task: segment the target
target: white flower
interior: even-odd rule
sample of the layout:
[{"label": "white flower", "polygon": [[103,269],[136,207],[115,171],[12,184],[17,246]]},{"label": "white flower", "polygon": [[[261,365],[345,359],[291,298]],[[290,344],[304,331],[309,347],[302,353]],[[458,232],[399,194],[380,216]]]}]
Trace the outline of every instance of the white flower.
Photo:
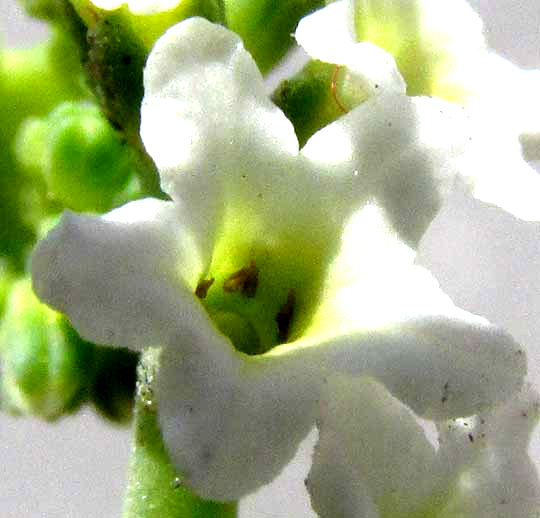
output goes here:
[{"label": "white flower", "polygon": [[149,15],[171,10],[178,6],[183,0],[90,0],[96,7],[107,10],[114,10],[126,5],[133,14],[140,15]]},{"label": "white flower", "polygon": [[485,198],[526,213],[539,209],[514,203],[518,189],[540,191],[535,175],[522,160],[519,149],[503,140],[492,150],[494,132],[453,104],[391,92],[374,97],[315,135],[300,152],[290,121],[268,100],[261,75],[235,33],[195,17],[172,27],[157,43],[146,63],[141,135],[160,171],[162,186],[174,201],[141,200],[99,217],[66,212],[59,225],[38,246],[33,257],[33,285],[40,298],[67,314],[82,337],[95,342],[141,349],[150,346],[162,346],[157,392],[159,420],[168,452],[187,484],[202,496],[218,500],[235,500],[274,478],[294,454],[298,444],[314,424],[324,380],[337,374],[352,380],[365,374],[375,379],[418,415],[439,420],[474,414],[505,400],[520,388],[526,368],[525,356],[512,338],[483,319],[456,308],[425,269],[413,264],[416,245],[456,178]]},{"label": "white flower", "polygon": [[431,444],[411,411],[389,394],[383,386],[371,379],[362,378],[354,381],[333,378],[326,387],[319,424],[319,439],[314,455],[312,468],[306,484],[315,510],[321,518],[395,518],[418,517],[443,518],[532,518],[540,513],[540,486],[536,470],[527,450],[531,433],[539,417],[540,397],[531,387],[527,387],[507,404],[493,411],[470,418],[438,423],[438,449]]},{"label": "white flower", "polygon": [[[369,0],[339,0],[303,19],[298,26],[296,38],[308,53],[326,62],[347,65],[347,57],[354,53],[355,41],[370,42],[384,49],[394,57],[407,85],[409,95],[430,95],[457,102],[471,104],[495,125],[504,126],[514,137],[519,136],[527,158],[533,161],[540,158],[540,70],[523,70],[489,50],[483,34],[482,20],[465,0],[403,0],[399,1]],[[357,70],[372,68],[369,62],[360,62]]]}]

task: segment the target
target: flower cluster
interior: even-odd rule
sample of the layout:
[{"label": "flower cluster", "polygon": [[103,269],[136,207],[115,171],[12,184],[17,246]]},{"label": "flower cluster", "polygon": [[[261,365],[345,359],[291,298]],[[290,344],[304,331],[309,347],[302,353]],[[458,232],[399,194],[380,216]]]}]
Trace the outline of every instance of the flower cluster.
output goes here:
[{"label": "flower cluster", "polygon": [[[299,145],[292,121],[269,99],[261,72],[235,32],[200,17],[191,17],[169,28],[155,43],[145,63],[140,138],[159,173],[160,186],[168,199],[140,198],[100,216],[65,211],[59,223],[37,245],[32,256],[32,287],[41,300],[65,315],[84,341],[136,351],[159,347],[159,365],[153,385],[159,427],[165,449],[184,486],[205,499],[232,503],[274,479],[294,455],[301,440],[316,426],[319,434],[307,485],[313,508],[321,517],[532,517],[540,511],[540,482],[527,452],[531,432],[540,415],[540,397],[526,381],[526,352],[508,333],[483,318],[456,307],[429,272],[414,261],[423,234],[457,184],[482,202],[493,204],[525,220],[540,220],[540,179],[524,158],[538,158],[540,108],[535,93],[538,77],[519,70],[490,52],[483,39],[481,21],[464,1],[412,0],[397,2],[339,0],[301,20],[295,38],[313,59],[335,68],[328,97],[343,113]],[[20,134],[18,148],[33,168],[46,168],[48,182],[56,185],[57,199],[67,206],[84,183],[86,195],[72,207],[108,209],[118,199],[131,199],[130,156],[95,104],[65,104],[44,119],[31,119]],[[189,8],[176,1],[129,2],[129,30],[136,34],[146,17]],[[73,2],[88,20],[121,2]],[[95,77],[102,77],[108,69],[97,47],[90,52]],[[434,421],[438,436],[437,448],[427,438],[418,418]],[[129,54],[115,56],[114,50],[101,53],[126,67],[136,67]],[[112,39],[116,27],[110,22],[104,36],[95,28],[95,40],[102,46]],[[509,87],[525,93],[510,106],[500,102]],[[352,101],[344,107],[336,86],[338,77]],[[89,170],[105,159],[112,169],[95,174]],[[504,126],[494,123],[494,104],[508,121]],[[66,405],[53,400],[50,415],[59,416]],[[25,152],[41,141],[41,160]],[[52,150],[58,140],[68,150],[57,159]],[[20,328],[4,327],[0,336],[16,336]],[[73,381],[69,401],[83,389]],[[95,131],[83,147],[80,134]],[[100,191],[107,182],[113,184],[108,197]],[[146,47],[138,42],[140,61]]]},{"label": "flower cluster", "polygon": [[[522,204],[540,184],[515,146],[473,113],[442,100],[408,97],[391,55],[361,43],[347,54],[347,67],[358,49],[358,70],[369,53],[381,91],[312,137],[300,152],[290,121],[266,98],[262,77],[236,35],[197,17],[171,28],[157,43],[146,64],[141,134],[146,148],[159,168],[162,186],[173,201],[139,200],[101,217],[65,213],[61,222],[38,247],[33,258],[34,288],[40,297],[65,314],[85,339],[139,350],[149,346],[162,347],[157,386],[159,421],[167,450],[188,485],[203,497],[225,501],[239,498],[275,477],[293,455],[299,442],[320,418],[321,437],[308,485],[320,516],[357,516],[362,509],[369,516],[386,516],[408,494],[401,516],[439,505],[464,512],[472,496],[455,501],[461,490],[449,482],[472,470],[490,470],[476,455],[464,454],[463,425],[456,432],[451,424],[448,442],[437,454],[430,450],[410,413],[436,420],[446,436],[445,421],[484,412],[519,392],[526,367],[523,351],[507,334],[478,317],[456,308],[426,270],[414,264],[415,247],[455,181],[461,181],[479,198],[536,218],[538,208]],[[409,476],[418,464],[427,479],[416,485]],[[406,453],[397,446],[402,434],[410,435]],[[494,420],[493,428],[505,427],[505,412]],[[464,460],[450,467],[447,460],[455,455]],[[389,478],[393,464],[405,465]],[[516,452],[522,451],[524,441],[516,441]],[[497,431],[492,446],[499,452]],[[337,440],[341,453],[333,460]],[[301,32],[308,37],[305,19]]]}]

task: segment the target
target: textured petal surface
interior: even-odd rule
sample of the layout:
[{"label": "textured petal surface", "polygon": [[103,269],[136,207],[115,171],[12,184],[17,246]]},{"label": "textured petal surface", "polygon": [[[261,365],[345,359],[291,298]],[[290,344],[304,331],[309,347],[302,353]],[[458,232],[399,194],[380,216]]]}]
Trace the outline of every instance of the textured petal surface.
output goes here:
[{"label": "textured petal surface", "polygon": [[83,338],[102,344],[139,348],[162,344],[171,331],[171,325],[178,321],[184,321],[195,327],[200,320],[190,321],[193,314],[200,310],[193,294],[198,280],[197,276],[201,270],[202,259],[193,244],[190,232],[178,222],[173,203],[147,199],[131,203],[102,217],[75,214],[66,210],[60,223],[37,247],[32,257],[33,287],[40,298],[55,308],[66,313]]},{"label": "textured petal surface", "polygon": [[369,95],[388,93],[405,93],[406,84],[398,70],[393,57],[382,49],[368,42],[362,43],[356,43],[354,34],[352,6],[344,2],[336,2],[302,19],[297,28],[295,35],[297,41],[311,57],[325,62],[347,67],[348,71],[354,78],[349,75],[348,79],[355,87]]},{"label": "textured petal surface", "polygon": [[273,479],[293,457],[300,442],[307,435],[315,420],[322,369],[312,362],[300,368],[292,366],[283,370],[281,362],[257,362],[234,351],[227,340],[214,332],[193,328],[190,336],[185,333],[174,340],[181,350],[170,347],[163,349],[157,396],[161,429],[169,452],[180,472],[185,475],[187,485],[206,498],[223,501],[238,499]]},{"label": "textured petal surface", "polygon": [[390,395],[384,386],[369,378],[351,379],[335,377],[329,380],[323,397],[321,415],[318,422],[319,438],[307,484],[314,509],[321,518],[391,517],[421,516],[420,510],[426,507],[434,496],[436,486],[439,481],[436,467],[436,452],[410,410]]},{"label": "textured petal surface", "polygon": [[[368,378],[353,380],[345,378],[331,378],[324,393],[319,428],[319,438],[308,483],[313,505],[321,518],[371,516],[382,518],[403,518],[411,516],[430,516],[438,518],[495,517],[530,518],[538,514],[540,503],[537,474],[527,451],[531,432],[539,417],[539,395],[527,386],[506,405],[488,414],[439,424],[439,450],[433,449],[411,411],[389,395],[383,386]],[[327,488],[336,488],[336,492],[330,492]]]},{"label": "textured petal surface", "polygon": [[401,95],[389,96],[384,95],[371,98],[338,120],[312,136],[301,152],[322,175],[326,174],[341,178],[343,189],[343,205],[354,206],[354,201],[346,202],[347,196],[355,199],[368,193],[376,198],[386,211],[394,227],[407,242],[415,247],[440,207],[442,202],[451,191],[456,181],[463,183],[474,195],[484,201],[496,204],[524,219],[540,219],[540,205],[534,201],[540,196],[540,177],[523,160],[518,141],[497,124],[483,116],[455,104],[440,100],[420,97],[410,98]]},{"label": "textured petal surface", "polygon": [[273,479],[293,456],[300,441],[306,436],[316,419],[320,394],[326,379],[340,372],[356,377],[365,374],[375,376],[408,405],[427,414],[443,418],[467,414],[491,404],[518,390],[526,365],[515,360],[517,353],[508,351],[510,338],[488,328],[467,327],[461,322],[430,322],[426,320],[417,325],[397,326],[395,332],[367,333],[335,338],[311,347],[307,343],[298,344],[294,352],[247,357],[233,351],[228,341],[209,328],[183,330],[171,345],[164,349],[157,394],[161,427],[169,452],[180,472],[185,474],[187,484],[204,497],[219,500],[232,500],[241,497]]},{"label": "textured petal surface", "polygon": [[[505,405],[489,413],[481,415],[473,419],[461,420],[441,426],[439,457],[441,457],[441,465],[454,470],[459,474],[455,488],[443,510],[438,514],[438,518],[472,517],[477,518],[530,518],[540,515],[540,495],[538,475],[534,464],[529,455],[528,448],[531,433],[539,418],[540,399],[538,393],[528,385],[520,393]],[[457,466],[462,465],[461,471]]]}]

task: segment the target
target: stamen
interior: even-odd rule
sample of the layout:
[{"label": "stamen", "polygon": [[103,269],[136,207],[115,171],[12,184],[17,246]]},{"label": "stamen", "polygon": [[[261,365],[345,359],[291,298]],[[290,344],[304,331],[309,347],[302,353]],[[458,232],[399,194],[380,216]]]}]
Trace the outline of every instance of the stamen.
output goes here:
[{"label": "stamen", "polygon": [[255,296],[258,284],[258,270],[254,261],[252,261],[248,266],[241,269],[231,275],[224,281],[223,286],[224,291],[230,293],[239,291],[244,296],[251,298]]},{"label": "stamen", "polygon": [[204,299],[207,295],[209,289],[214,282],[214,278],[209,278],[211,279],[202,279],[198,284],[195,291],[195,295],[200,299]]},{"label": "stamen", "polygon": [[339,71],[341,67],[341,65],[336,65],[336,67],[331,80],[331,89],[332,95],[335,101],[339,108],[343,113],[347,113],[348,111],[344,105],[341,102],[338,97],[337,92],[337,82]]},{"label": "stamen", "polygon": [[278,336],[280,343],[285,343],[288,339],[290,329],[290,325],[293,317],[294,312],[294,308],[296,301],[295,291],[292,289],[289,290],[286,303],[282,306],[280,310],[277,314],[275,319],[277,323],[278,329]]}]

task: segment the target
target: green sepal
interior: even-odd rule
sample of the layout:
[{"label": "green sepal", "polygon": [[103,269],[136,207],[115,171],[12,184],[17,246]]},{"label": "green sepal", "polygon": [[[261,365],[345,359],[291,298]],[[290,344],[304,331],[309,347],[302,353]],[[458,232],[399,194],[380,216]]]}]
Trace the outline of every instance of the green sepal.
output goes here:
[{"label": "green sepal", "polygon": [[324,0],[287,0],[280,2],[273,0],[225,0],[227,26],[241,36],[245,46],[257,63],[263,73],[267,72],[282,59],[295,42],[293,34],[300,19],[310,13],[324,6]]},{"label": "green sepal", "polygon": [[346,67],[341,67],[316,60],[310,60],[298,74],[291,78],[283,81],[272,95],[272,99],[281,109],[293,124],[301,147],[317,131],[335,120],[362,102],[367,98],[367,94],[354,80],[354,76],[348,72]]},{"label": "green sepal", "polygon": [[91,374],[93,350],[92,345],[80,339],[64,317],[38,301],[33,293],[28,279],[21,279],[15,283],[8,299],[6,312],[0,327],[0,358],[2,365],[2,376],[0,382],[1,401],[3,409],[15,414],[32,415],[48,420],[52,420],[76,409],[86,398],[87,389]]},{"label": "green sepal", "polygon": [[282,81],[272,96],[273,102],[282,110],[293,125],[301,146],[317,131],[343,114],[332,92],[332,78],[336,70],[336,66],[316,60],[312,60],[293,78]]},{"label": "green sepal", "polygon": [[128,484],[122,518],[233,518],[237,516],[237,503],[217,503],[200,499],[182,485],[182,477],[175,470],[171,464],[163,444],[157,420],[158,403],[155,399],[153,387],[159,366],[159,349],[149,349],[143,354],[138,373],[138,378],[135,407],[134,438],[128,473]]}]

